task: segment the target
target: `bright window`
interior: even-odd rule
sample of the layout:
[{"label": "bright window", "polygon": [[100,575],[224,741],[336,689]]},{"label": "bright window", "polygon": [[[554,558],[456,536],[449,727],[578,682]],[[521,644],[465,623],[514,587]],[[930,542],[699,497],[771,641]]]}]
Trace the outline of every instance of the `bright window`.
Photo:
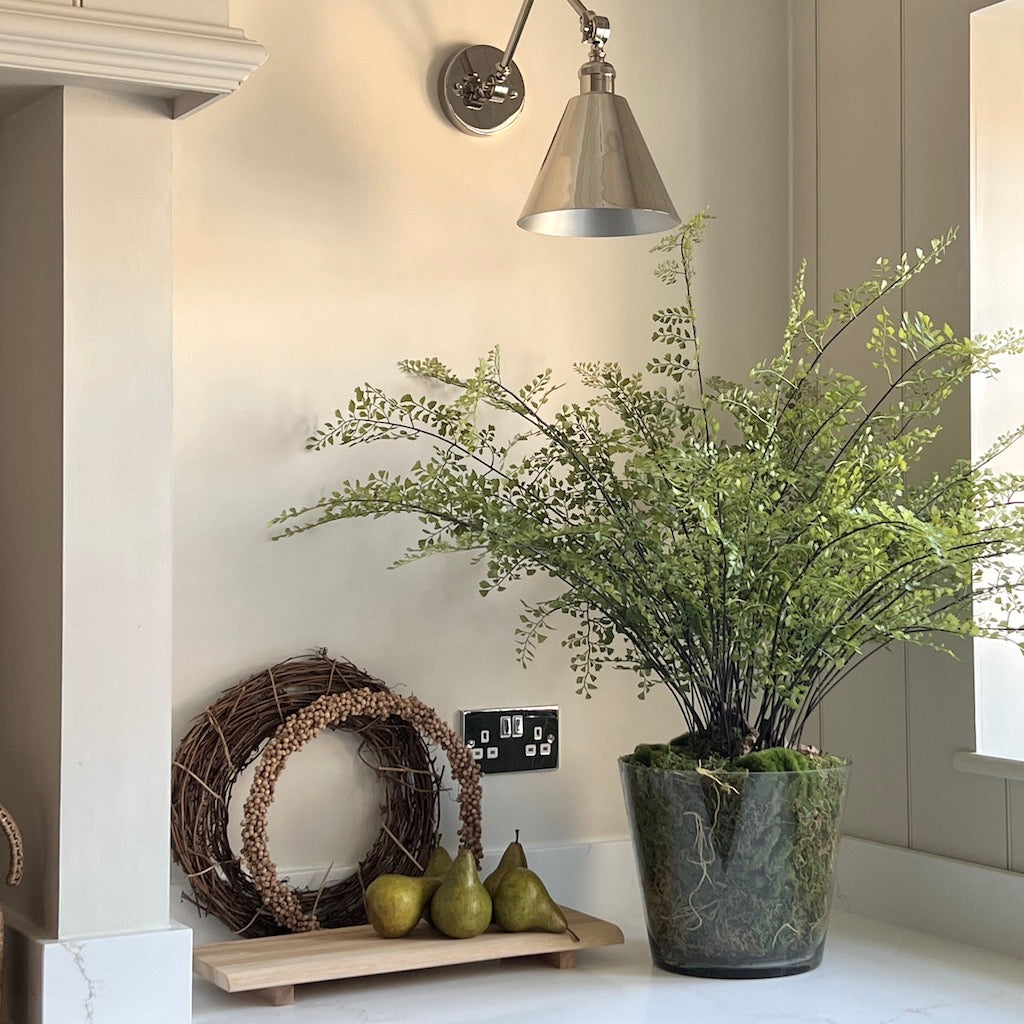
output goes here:
[{"label": "bright window", "polygon": [[[972,95],[971,240],[972,334],[989,334],[1007,326],[1024,326],[1024,0],[1007,0],[972,15]],[[1024,761],[1024,655],[1009,642],[982,640],[975,644],[977,752]],[[973,381],[971,393],[971,447],[974,458],[988,450],[995,439],[1024,421],[1024,357],[1007,361],[997,379]],[[1023,441],[993,465],[1003,471],[1024,472],[1024,445]]]}]

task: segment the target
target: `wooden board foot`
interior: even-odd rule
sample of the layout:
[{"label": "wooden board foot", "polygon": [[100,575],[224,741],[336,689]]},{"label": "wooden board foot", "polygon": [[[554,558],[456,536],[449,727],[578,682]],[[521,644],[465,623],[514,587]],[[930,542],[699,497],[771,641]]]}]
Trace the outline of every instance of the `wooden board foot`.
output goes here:
[{"label": "wooden board foot", "polygon": [[570,969],[576,967],[576,954],[574,950],[563,951],[541,954],[539,958],[548,964],[558,969]]},{"label": "wooden board foot", "polygon": [[255,994],[271,1005],[276,1006],[282,1006],[294,1004],[294,985],[280,985],[256,990]]}]

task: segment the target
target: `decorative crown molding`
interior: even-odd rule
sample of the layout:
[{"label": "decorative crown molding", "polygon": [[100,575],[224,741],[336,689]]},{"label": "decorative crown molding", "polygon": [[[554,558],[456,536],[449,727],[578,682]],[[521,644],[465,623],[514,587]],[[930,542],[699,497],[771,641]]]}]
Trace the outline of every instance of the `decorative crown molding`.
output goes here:
[{"label": "decorative crown molding", "polygon": [[267,58],[265,47],[246,38],[241,30],[225,26],[109,12],[29,0],[0,0],[0,86],[75,85],[168,97],[173,117],[183,116],[237,89]]}]

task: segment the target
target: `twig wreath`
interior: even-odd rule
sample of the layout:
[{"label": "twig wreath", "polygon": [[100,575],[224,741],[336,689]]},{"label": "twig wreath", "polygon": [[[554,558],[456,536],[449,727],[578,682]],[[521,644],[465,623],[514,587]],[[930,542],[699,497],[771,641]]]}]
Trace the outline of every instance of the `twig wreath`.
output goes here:
[{"label": "twig wreath", "polygon": [[[471,752],[433,710],[413,696],[404,697],[368,688],[322,697],[289,718],[266,745],[258,763],[244,807],[242,823],[242,855],[254,882],[278,923],[291,932],[313,931],[321,927],[316,901],[311,908],[303,893],[297,892],[280,879],[267,847],[268,830],[267,817],[277,781],[289,757],[326,728],[367,717],[378,720],[389,716],[402,719],[445,750],[454,776],[458,780],[461,826],[459,830],[460,847],[472,851],[478,867],[482,858],[481,831],[481,789],[478,770]],[[356,876],[361,885],[367,885],[372,879],[360,870]],[[422,871],[426,863],[418,858],[415,865]]]},{"label": "twig wreath", "polygon": [[[232,849],[227,832],[232,789],[243,771],[260,755],[270,738],[289,718],[325,696],[360,690],[390,694],[385,684],[343,660],[332,659],[322,650],[315,654],[288,659],[229,688],[195,720],[176,751],[172,768],[171,842],[174,859],[186,874],[193,893],[188,899],[202,912],[212,914],[240,936],[255,937],[285,932],[263,900],[263,895]],[[435,841],[442,779],[417,728],[392,715],[383,718],[364,715],[340,720],[331,727],[359,733],[359,755],[386,783],[381,831],[353,875],[318,891],[296,893],[306,913],[314,913],[321,926],[338,927],[365,922],[362,888],[380,874],[407,872],[423,865]]]}]

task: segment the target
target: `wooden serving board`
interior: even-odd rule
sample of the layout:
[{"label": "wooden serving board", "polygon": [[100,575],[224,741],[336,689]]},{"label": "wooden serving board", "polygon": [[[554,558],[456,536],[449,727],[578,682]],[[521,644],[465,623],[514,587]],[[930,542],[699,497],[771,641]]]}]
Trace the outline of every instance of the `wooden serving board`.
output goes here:
[{"label": "wooden serving board", "polygon": [[409,936],[399,939],[381,939],[369,925],[209,944],[194,948],[193,965],[196,973],[229,993],[254,992],[275,1006],[293,1002],[294,986],[306,983],[519,957],[540,957],[557,968],[574,967],[576,950],[623,943],[623,933],[616,925],[563,906],[566,919],[581,941],[575,942],[570,935],[533,932],[509,933],[494,928],[472,939],[458,940],[446,938],[422,922]]}]

